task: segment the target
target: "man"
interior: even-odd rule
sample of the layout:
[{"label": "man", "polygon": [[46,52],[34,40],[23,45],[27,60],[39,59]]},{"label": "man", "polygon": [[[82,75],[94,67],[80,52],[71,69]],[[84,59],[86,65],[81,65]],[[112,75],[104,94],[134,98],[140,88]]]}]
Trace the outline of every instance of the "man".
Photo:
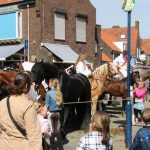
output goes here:
[{"label": "man", "polygon": [[128,63],[127,55],[127,51],[125,50],[116,58],[115,59],[113,62],[113,64],[117,66],[120,73],[118,73],[117,77],[119,77],[119,79],[123,79],[123,78],[127,77],[127,61]]},{"label": "man", "polygon": [[139,58],[143,65],[145,65],[146,61],[146,55],[145,55],[143,50],[142,49],[141,54]]}]

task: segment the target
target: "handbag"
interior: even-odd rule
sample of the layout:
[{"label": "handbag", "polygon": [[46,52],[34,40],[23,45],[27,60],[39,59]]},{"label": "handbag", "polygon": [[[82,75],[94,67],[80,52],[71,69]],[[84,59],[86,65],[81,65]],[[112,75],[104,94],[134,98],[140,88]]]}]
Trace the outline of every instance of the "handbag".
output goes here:
[{"label": "handbag", "polygon": [[27,135],[25,129],[21,128],[17,123],[13,117],[11,112],[9,99],[11,98],[9,96],[7,99],[7,105],[8,113],[12,121],[15,126],[24,137],[26,139],[27,139]]}]

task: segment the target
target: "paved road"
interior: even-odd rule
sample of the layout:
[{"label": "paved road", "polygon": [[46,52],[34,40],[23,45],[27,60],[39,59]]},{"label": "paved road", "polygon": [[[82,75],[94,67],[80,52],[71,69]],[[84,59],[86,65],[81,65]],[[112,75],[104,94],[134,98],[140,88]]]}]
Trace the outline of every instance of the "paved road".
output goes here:
[{"label": "paved road", "polygon": [[[125,136],[124,127],[119,127],[121,126],[125,126],[126,121],[126,118],[122,116],[121,106],[117,107],[107,106],[107,111],[110,115],[111,117],[110,132],[111,130],[110,134],[113,141],[113,149],[116,150],[127,150],[125,142]],[[68,143],[64,145],[64,150],[75,150],[78,142],[79,142],[80,137],[81,137],[86,134],[88,130],[79,130],[81,131],[76,131],[71,133],[67,135],[67,139],[70,141]],[[132,126],[132,137],[133,139],[138,129],[142,127],[140,126]],[[149,107],[150,109],[150,102],[146,102],[148,103],[145,103],[145,107]]]}]

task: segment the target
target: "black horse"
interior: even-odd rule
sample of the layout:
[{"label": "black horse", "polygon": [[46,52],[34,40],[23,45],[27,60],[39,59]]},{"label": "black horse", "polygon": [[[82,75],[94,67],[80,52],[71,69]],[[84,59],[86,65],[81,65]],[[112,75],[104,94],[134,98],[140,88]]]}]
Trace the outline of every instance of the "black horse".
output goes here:
[{"label": "black horse", "polygon": [[76,125],[77,128],[82,128],[86,127],[89,122],[90,116],[90,103],[70,104],[66,104],[64,103],[74,102],[78,102],[90,101],[91,99],[91,88],[90,83],[87,77],[81,74],[78,74],[68,75],[65,71],[58,68],[53,64],[51,63],[40,61],[42,62],[36,62],[33,66],[31,71],[33,80],[36,84],[40,84],[44,79],[48,84],[49,79],[53,78],[57,78],[59,81],[61,89],[63,96],[64,104],[64,112],[63,116],[64,116],[63,124],[65,128],[69,128],[71,124]]}]

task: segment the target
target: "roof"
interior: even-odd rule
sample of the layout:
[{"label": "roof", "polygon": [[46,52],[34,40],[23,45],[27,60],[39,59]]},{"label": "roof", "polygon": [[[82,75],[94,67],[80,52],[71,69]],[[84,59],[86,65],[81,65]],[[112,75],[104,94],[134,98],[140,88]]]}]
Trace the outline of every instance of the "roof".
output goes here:
[{"label": "roof", "polygon": [[142,39],[141,42],[141,47],[143,51],[144,49],[144,53],[150,55],[150,39]]},{"label": "roof", "polygon": [[121,50],[112,42],[117,41],[112,37],[114,36],[112,36],[108,33],[106,33],[108,32],[102,29],[101,32],[101,38],[103,41],[104,42],[113,50],[119,52],[121,52]]},{"label": "roof", "polygon": [[[114,28],[106,28],[102,29],[103,33],[104,31],[106,35],[107,34],[111,37],[113,37],[113,42],[117,42],[122,41],[123,43],[123,41],[127,42],[127,37],[128,39],[127,34],[127,27],[116,27]],[[138,37],[138,31],[135,27],[131,27],[131,55],[135,55],[136,53],[136,49]],[[120,35],[126,35],[125,38],[121,38],[123,39],[119,38],[122,36]]]},{"label": "roof", "polygon": [[102,61],[109,62],[113,61],[111,60],[113,59],[108,56],[103,52],[102,53]]},{"label": "roof", "polygon": [[22,44],[17,44],[19,45],[14,45],[4,46],[0,46],[0,60],[6,60],[6,58],[14,54],[20,50],[23,49],[24,45]]},{"label": "roof", "polygon": [[54,54],[58,57],[64,62],[67,63],[65,62],[75,63],[79,55],[74,51],[73,51],[69,45],[54,44],[48,43],[43,43],[44,48],[45,47]]}]

